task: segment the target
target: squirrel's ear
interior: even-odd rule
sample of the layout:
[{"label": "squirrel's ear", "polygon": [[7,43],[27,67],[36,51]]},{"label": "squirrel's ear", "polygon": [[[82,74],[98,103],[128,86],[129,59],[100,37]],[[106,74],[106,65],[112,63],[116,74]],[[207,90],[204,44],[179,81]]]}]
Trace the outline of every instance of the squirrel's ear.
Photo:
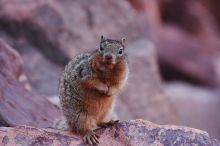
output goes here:
[{"label": "squirrel's ear", "polygon": [[121,41],[121,42],[124,46],[125,42],[125,38],[122,38]]},{"label": "squirrel's ear", "polygon": [[104,41],[104,37],[105,36],[101,35],[101,42]]}]

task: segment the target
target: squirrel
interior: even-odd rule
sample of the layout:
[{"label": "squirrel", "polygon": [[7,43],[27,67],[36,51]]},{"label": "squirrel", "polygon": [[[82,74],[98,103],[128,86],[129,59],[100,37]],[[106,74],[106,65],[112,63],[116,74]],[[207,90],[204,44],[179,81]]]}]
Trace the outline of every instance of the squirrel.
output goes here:
[{"label": "squirrel", "polygon": [[122,89],[125,84],[128,77],[129,72],[127,55],[125,51],[125,39],[117,40],[108,39],[101,36],[101,40],[99,48],[91,52],[79,54],[74,58],[67,64],[59,82],[59,96],[61,103],[61,105],[66,122],[70,131],[83,135],[83,141],[90,145],[96,145],[99,143],[98,139],[99,135],[94,132],[95,128],[100,127],[107,127],[112,125],[118,122],[118,120],[112,120],[108,119],[113,109],[116,96],[118,92]]}]

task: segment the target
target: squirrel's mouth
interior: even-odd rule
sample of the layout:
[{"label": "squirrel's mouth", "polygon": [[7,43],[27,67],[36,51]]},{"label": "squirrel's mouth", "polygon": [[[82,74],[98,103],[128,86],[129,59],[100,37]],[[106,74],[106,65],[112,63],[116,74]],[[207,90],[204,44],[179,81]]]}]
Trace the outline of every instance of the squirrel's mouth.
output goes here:
[{"label": "squirrel's mouth", "polygon": [[114,64],[112,63],[105,63],[103,64],[102,64],[105,69],[110,70],[114,68]]},{"label": "squirrel's mouth", "polygon": [[114,58],[108,59],[110,58],[103,58],[102,63],[108,65],[115,65],[116,64],[116,60]]},{"label": "squirrel's mouth", "polygon": [[102,63],[106,68],[111,69],[113,68],[116,63],[115,60],[106,60],[104,59]]},{"label": "squirrel's mouth", "polygon": [[114,68],[115,64],[116,64],[115,61],[109,60],[101,60],[103,61],[99,60],[101,61],[97,62],[97,66],[99,70],[104,71],[110,70]]},{"label": "squirrel's mouth", "polygon": [[110,60],[112,61],[109,60],[107,60],[102,63],[108,66],[109,65],[115,65],[115,61]]}]

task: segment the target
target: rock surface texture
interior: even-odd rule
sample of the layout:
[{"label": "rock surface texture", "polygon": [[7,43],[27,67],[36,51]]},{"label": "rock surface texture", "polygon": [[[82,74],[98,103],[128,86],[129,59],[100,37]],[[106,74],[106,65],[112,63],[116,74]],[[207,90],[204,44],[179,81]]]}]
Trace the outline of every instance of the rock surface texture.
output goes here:
[{"label": "rock surface texture", "polygon": [[52,104],[44,97],[37,94],[32,91],[30,86],[25,75],[22,71],[23,61],[18,53],[13,49],[1,40],[0,41],[0,69],[1,67],[0,74],[0,125],[3,126],[29,125],[33,126],[42,127],[46,127],[51,126],[56,117],[61,116],[61,111]]},{"label": "rock surface texture", "polygon": [[181,125],[193,127],[199,129],[206,131],[211,135],[218,139],[220,138],[219,132],[220,130],[220,126],[218,126],[220,122],[220,116],[215,112],[220,110],[219,109],[220,102],[219,98],[219,94],[216,90],[199,87],[180,82],[174,82],[165,85],[165,90],[168,96],[171,100],[176,109],[179,116],[179,121],[178,125]]},{"label": "rock surface texture", "polygon": [[145,29],[147,24],[132,8],[129,3],[125,1],[110,0],[105,0],[101,1],[97,0],[90,1],[84,0],[65,0],[61,2],[58,0],[52,0],[46,1],[42,0],[38,1],[32,0],[28,1],[24,0],[12,0],[9,2],[8,0],[4,0],[0,2],[1,11],[0,9],[0,30],[4,31],[14,37],[23,37],[25,38],[36,46],[50,59],[58,63],[65,64],[68,58],[76,55],[76,53],[87,50],[96,45],[101,35],[104,35],[118,37],[126,36],[128,40],[132,40],[147,34]]},{"label": "rock surface texture", "polygon": [[[195,129],[183,127],[173,126],[165,126],[157,125],[153,123],[142,120],[133,120],[131,121],[127,121],[121,122],[114,126],[106,129],[100,129],[95,132],[101,135],[99,140],[100,142],[99,146],[148,146],[146,145],[155,146],[155,145],[162,146],[177,146],[181,145],[186,146],[196,145],[203,146],[220,146],[220,141],[214,139],[209,136],[206,132]],[[75,135],[69,132],[62,131],[51,129],[44,129],[29,127],[20,126],[20,127],[9,128],[5,127],[0,127],[0,140],[1,145],[8,146],[21,146],[29,145],[33,146],[37,145],[44,146],[81,146],[85,145],[82,141],[80,136]]]},{"label": "rock surface texture", "polygon": [[[166,72],[162,72],[164,74],[164,78],[168,80],[174,79],[175,80],[180,79],[184,80],[183,77],[188,77],[188,83],[190,80],[194,83],[211,86],[218,86],[220,83],[219,63],[219,59],[218,59],[220,55],[219,50],[220,46],[219,41],[220,33],[219,20],[219,10],[217,7],[219,3],[215,0],[210,0],[190,1],[185,0],[173,1],[167,1],[157,0],[153,1],[137,0],[129,0],[131,3],[139,12],[144,13],[149,20],[150,25],[153,32],[153,39],[156,45],[158,52],[158,56],[161,67],[164,71],[164,67]],[[172,72],[173,76],[170,75]]]}]

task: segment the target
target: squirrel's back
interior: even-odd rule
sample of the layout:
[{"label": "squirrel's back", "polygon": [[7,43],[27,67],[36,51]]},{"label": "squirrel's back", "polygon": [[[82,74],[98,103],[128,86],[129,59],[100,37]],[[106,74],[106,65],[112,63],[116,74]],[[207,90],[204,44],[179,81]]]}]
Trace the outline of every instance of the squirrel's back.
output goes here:
[{"label": "squirrel's back", "polygon": [[80,111],[83,110],[83,99],[82,92],[79,85],[83,77],[86,78],[91,72],[91,67],[90,67],[88,62],[90,57],[92,53],[83,53],[78,55],[74,58],[66,65],[64,70],[59,81],[59,96],[65,118],[67,121],[72,121],[72,123],[77,123],[79,114]]},{"label": "squirrel's back", "polygon": [[[86,78],[91,72],[91,68],[89,64],[89,58],[90,58],[92,53],[90,52],[86,53],[82,53],[78,55],[74,58],[66,65],[64,70],[61,76],[59,83],[59,95],[61,102],[61,104],[69,104],[69,100],[76,98],[78,98],[79,101],[81,98],[80,92],[81,92],[78,85],[79,85],[82,78]],[[77,102],[77,100],[76,100],[72,102]],[[69,105],[72,106],[74,105]],[[72,99],[69,99],[70,98]]]}]

